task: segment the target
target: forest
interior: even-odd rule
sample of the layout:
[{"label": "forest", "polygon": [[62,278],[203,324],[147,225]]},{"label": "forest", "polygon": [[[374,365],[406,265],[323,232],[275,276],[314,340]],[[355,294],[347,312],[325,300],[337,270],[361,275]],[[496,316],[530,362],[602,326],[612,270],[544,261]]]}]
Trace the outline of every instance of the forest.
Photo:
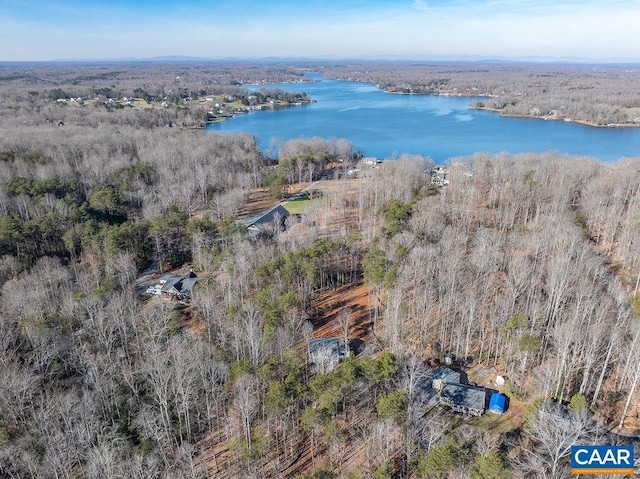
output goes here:
[{"label": "forest", "polygon": [[[448,161],[446,187],[435,183],[431,159],[407,154],[369,168],[358,178],[345,174],[360,158],[346,139],[301,138],[283,144],[276,157],[265,158],[251,134],[224,135],[192,127],[201,121],[196,112],[177,103],[157,108],[108,108],[101,102],[73,106],[56,100],[56,88],[70,96],[131,95],[137,88],[163,96],[180,76],[181,88],[206,94],[242,94],[241,83],[277,81],[300,82],[306,64],[1,65],[0,81],[0,476],[12,478],[465,478],[568,478],[572,444],[639,444],[640,312],[640,158],[608,163],[557,154],[477,154]],[[425,403],[425,378],[449,362],[478,386],[501,392],[509,400],[505,414],[472,417]],[[307,187],[299,221],[280,221],[254,236],[243,222]],[[156,282],[166,272],[185,274],[191,271],[200,278],[188,300],[177,301],[145,294],[146,281]],[[339,362],[310,361],[310,339],[342,338],[351,349]],[[540,66],[519,73],[534,75],[545,69]],[[340,75],[328,65],[325,76]]]}]

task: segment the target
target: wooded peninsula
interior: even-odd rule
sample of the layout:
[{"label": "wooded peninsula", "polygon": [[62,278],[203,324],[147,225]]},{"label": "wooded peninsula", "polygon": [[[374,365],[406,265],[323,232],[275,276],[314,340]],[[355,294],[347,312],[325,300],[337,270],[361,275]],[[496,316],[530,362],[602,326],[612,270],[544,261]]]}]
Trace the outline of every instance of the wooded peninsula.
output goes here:
[{"label": "wooded peninsula", "polygon": [[[14,478],[447,478],[567,478],[572,444],[636,444],[640,428],[640,157],[612,163],[557,154],[477,154],[436,165],[427,157],[406,154],[380,163],[362,156],[346,139],[302,138],[282,143],[276,158],[265,156],[251,134],[216,134],[201,128],[208,122],[256,105],[288,105],[313,101],[303,91],[310,70],[331,78],[371,82],[392,93],[484,96],[483,106],[508,115],[549,116],[600,125],[640,125],[640,90],[634,65],[526,64],[522,63],[292,62],[2,63],[0,71],[0,476]],[[300,93],[261,89],[250,93],[243,84],[299,83]]]}]

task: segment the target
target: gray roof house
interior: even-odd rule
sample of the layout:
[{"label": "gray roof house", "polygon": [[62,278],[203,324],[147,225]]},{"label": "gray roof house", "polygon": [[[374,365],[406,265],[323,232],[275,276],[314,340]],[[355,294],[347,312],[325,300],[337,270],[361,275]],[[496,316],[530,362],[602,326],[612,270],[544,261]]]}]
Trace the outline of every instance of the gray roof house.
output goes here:
[{"label": "gray roof house", "polygon": [[336,368],[340,361],[344,359],[349,353],[349,346],[345,342],[343,338],[316,338],[314,339],[309,339],[307,347],[308,351],[308,359],[310,363],[314,364],[316,371],[322,373],[330,371]]},{"label": "gray roof house", "polygon": [[250,233],[254,235],[267,234],[272,234],[276,232],[280,232],[284,230],[285,222],[290,213],[280,204],[254,217],[247,219],[241,221],[246,226]]},{"label": "gray roof house", "polygon": [[432,370],[420,378],[418,382],[418,394],[423,405],[434,406],[438,404],[450,407],[453,411],[472,416],[480,416],[486,411],[486,392],[485,388],[466,384],[466,380],[461,372],[445,367],[440,367]]},{"label": "gray roof house", "polygon": [[461,376],[460,372],[454,370],[449,368],[435,368],[432,373],[432,388],[437,391],[442,391],[444,385],[449,384],[461,384]]},{"label": "gray roof house", "polygon": [[467,384],[445,384],[440,394],[440,403],[450,406],[453,411],[462,413],[466,415],[479,417],[484,413],[486,404],[486,392],[484,388],[472,386]]},{"label": "gray roof house", "polygon": [[161,294],[169,296],[173,296],[179,299],[184,299],[189,298],[195,285],[200,279],[191,271],[188,275],[184,276],[168,273],[161,276],[160,281],[161,288],[160,289]]}]

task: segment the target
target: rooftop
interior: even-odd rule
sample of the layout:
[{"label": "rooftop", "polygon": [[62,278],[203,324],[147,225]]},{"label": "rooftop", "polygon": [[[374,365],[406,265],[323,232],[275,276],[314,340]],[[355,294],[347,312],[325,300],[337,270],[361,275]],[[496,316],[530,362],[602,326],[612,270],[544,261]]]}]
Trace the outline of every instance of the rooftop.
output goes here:
[{"label": "rooftop", "polygon": [[465,408],[480,410],[484,411],[486,402],[486,393],[485,389],[465,384],[445,384],[441,393],[441,399],[445,402],[457,406],[461,406]]}]

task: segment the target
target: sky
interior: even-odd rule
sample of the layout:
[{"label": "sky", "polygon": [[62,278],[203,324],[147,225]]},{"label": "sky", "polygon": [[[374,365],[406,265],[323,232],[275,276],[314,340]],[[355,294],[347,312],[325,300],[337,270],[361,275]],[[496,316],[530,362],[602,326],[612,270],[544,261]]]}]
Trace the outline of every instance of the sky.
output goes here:
[{"label": "sky", "polygon": [[62,59],[146,58],[160,56],[186,56],[212,58],[308,57],[425,59],[443,57],[467,57],[526,59],[577,59],[600,61],[639,61],[640,0],[315,0],[0,0],[0,61],[36,61]]}]

